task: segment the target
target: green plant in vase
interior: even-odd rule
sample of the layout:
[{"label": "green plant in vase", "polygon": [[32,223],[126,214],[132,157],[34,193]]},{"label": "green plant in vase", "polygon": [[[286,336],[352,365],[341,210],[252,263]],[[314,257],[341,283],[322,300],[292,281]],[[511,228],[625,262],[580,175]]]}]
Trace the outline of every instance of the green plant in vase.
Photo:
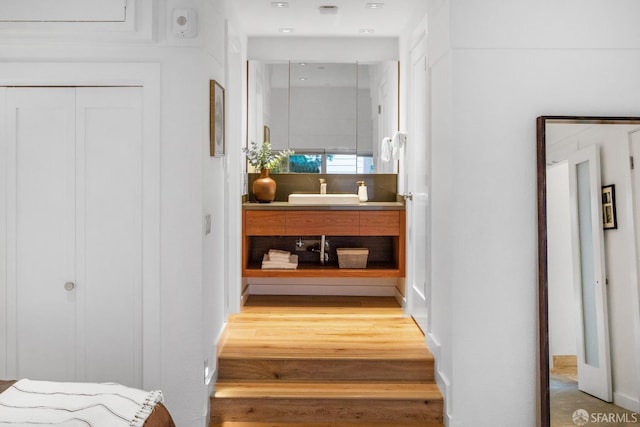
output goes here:
[{"label": "green plant in vase", "polygon": [[267,140],[261,146],[252,141],[249,148],[242,148],[250,165],[260,172],[260,177],[255,180],[253,184],[253,191],[256,201],[266,203],[273,201],[275,199],[276,187],[276,182],[270,176],[270,171],[281,164],[282,160],[294,153],[294,151],[289,149],[278,152],[272,152],[271,145]]}]

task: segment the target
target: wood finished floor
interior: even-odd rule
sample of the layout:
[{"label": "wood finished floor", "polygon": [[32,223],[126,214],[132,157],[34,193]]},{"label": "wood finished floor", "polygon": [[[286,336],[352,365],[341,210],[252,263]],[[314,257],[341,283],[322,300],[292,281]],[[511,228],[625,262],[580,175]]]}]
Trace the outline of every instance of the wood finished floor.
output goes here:
[{"label": "wood finished floor", "polygon": [[635,414],[631,411],[626,410],[613,404],[605,402],[599,399],[578,390],[578,386],[576,381],[577,373],[572,373],[569,375],[551,374],[550,381],[551,413],[551,427],[574,427],[577,425],[573,421],[572,416],[575,411],[579,409],[584,409],[590,414],[597,413],[612,417],[611,420],[616,420],[621,421],[589,422],[586,426],[621,427],[625,427],[640,426],[640,414]]},{"label": "wood finished floor", "polygon": [[232,316],[224,343],[224,356],[243,358],[249,353],[257,353],[286,358],[305,357],[322,358],[333,358],[378,359],[382,356],[400,360],[419,358],[432,360],[432,356],[424,344],[424,336],[411,319],[404,317],[395,299],[382,297],[359,298],[349,297],[345,298],[289,297],[251,296],[240,315]]},{"label": "wood finished floor", "polygon": [[307,297],[251,296],[240,314],[231,316],[219,350],[217,391],[212,399],[212,426],[310,426],[361,426],[382,427],[415,426],[442,427],[443,399],[434,381],[434,359],[424,343],[424,336],[411,318],[405,317],[395,299],[383,297]]}]

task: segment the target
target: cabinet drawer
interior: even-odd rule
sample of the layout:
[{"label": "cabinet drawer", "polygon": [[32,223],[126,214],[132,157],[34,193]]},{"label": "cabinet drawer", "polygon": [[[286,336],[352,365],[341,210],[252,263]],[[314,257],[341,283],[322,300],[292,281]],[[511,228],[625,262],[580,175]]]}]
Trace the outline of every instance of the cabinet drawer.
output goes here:
[{"label": "cabinet drawer", "polygon": [[331,235],[335,236],[344,235],[359,235],[359,224],[360,212],[354,211],[342,211],[338,212],[324,211],[288,211],[286,214],[286,235]]},{"label": "cabinet drawer", "polygon": [[360,235],[367,236],[395,236],[400,234],[400,211],[383,211],[381,212],[361,211],[359,225],[360,231]]},{"label": "cabinet drawer", "polygon": [[285,214],[281,211],[245,211],[245,235],[252,235],[256,236],[283,235],[285,234]]}]

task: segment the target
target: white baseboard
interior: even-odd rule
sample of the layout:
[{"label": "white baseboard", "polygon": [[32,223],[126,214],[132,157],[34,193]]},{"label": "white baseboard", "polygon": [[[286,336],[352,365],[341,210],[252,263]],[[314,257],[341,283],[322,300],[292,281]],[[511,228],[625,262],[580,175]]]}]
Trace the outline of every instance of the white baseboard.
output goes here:
[{"label": "white baseboard", "polygon": [[640,413],[640,401],[636,398],[631,397],[618,392],[614,392],[614,404],[623,408],[629,411]]},{"label": "white baseboard", "polygon": [[444,397],[444,415],[445,427],[454,426],[452,410],[451,397],[451,391],[450,382],[448,378],[440,371],[436,369],[436,382],[440,389]]},{"label": "white baseboard", "polygon": [[437,338],[431,333],[427,333],[425,336],[426,344],[429,349],[432,353],[437,362],[440,357],[441,346]]},{"label": "white baseboard", "polygon": [[441,355],[441,345],[438,339],[432,333],[427,333],[425,336],[425,341],[427,346],[433,355],[436,363],[435,368],[435,377],[436,383],[444,397],[444,416],[445,426],[449,427],[454,425],[453,423],[452,406],[450,379],[439,369],[439,362]]},{"label": "white baseboard", "polygon": [[406,308],[406,302],[407,304],[406,298],[400,291],[396,286],[394,296],[396,300],[403,309],[404,311]]}]

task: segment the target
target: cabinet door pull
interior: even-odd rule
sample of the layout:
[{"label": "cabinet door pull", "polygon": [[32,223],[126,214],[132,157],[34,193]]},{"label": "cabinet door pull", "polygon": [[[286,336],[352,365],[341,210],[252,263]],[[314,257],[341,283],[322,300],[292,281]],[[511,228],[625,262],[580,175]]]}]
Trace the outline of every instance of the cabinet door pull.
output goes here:
[{"label": "cabinet door pull", "polygon": [[67,282],[64,284],[64,288],[66,291],[70,291],[74,289],[75,288],[75,284],[72,282]]}]

